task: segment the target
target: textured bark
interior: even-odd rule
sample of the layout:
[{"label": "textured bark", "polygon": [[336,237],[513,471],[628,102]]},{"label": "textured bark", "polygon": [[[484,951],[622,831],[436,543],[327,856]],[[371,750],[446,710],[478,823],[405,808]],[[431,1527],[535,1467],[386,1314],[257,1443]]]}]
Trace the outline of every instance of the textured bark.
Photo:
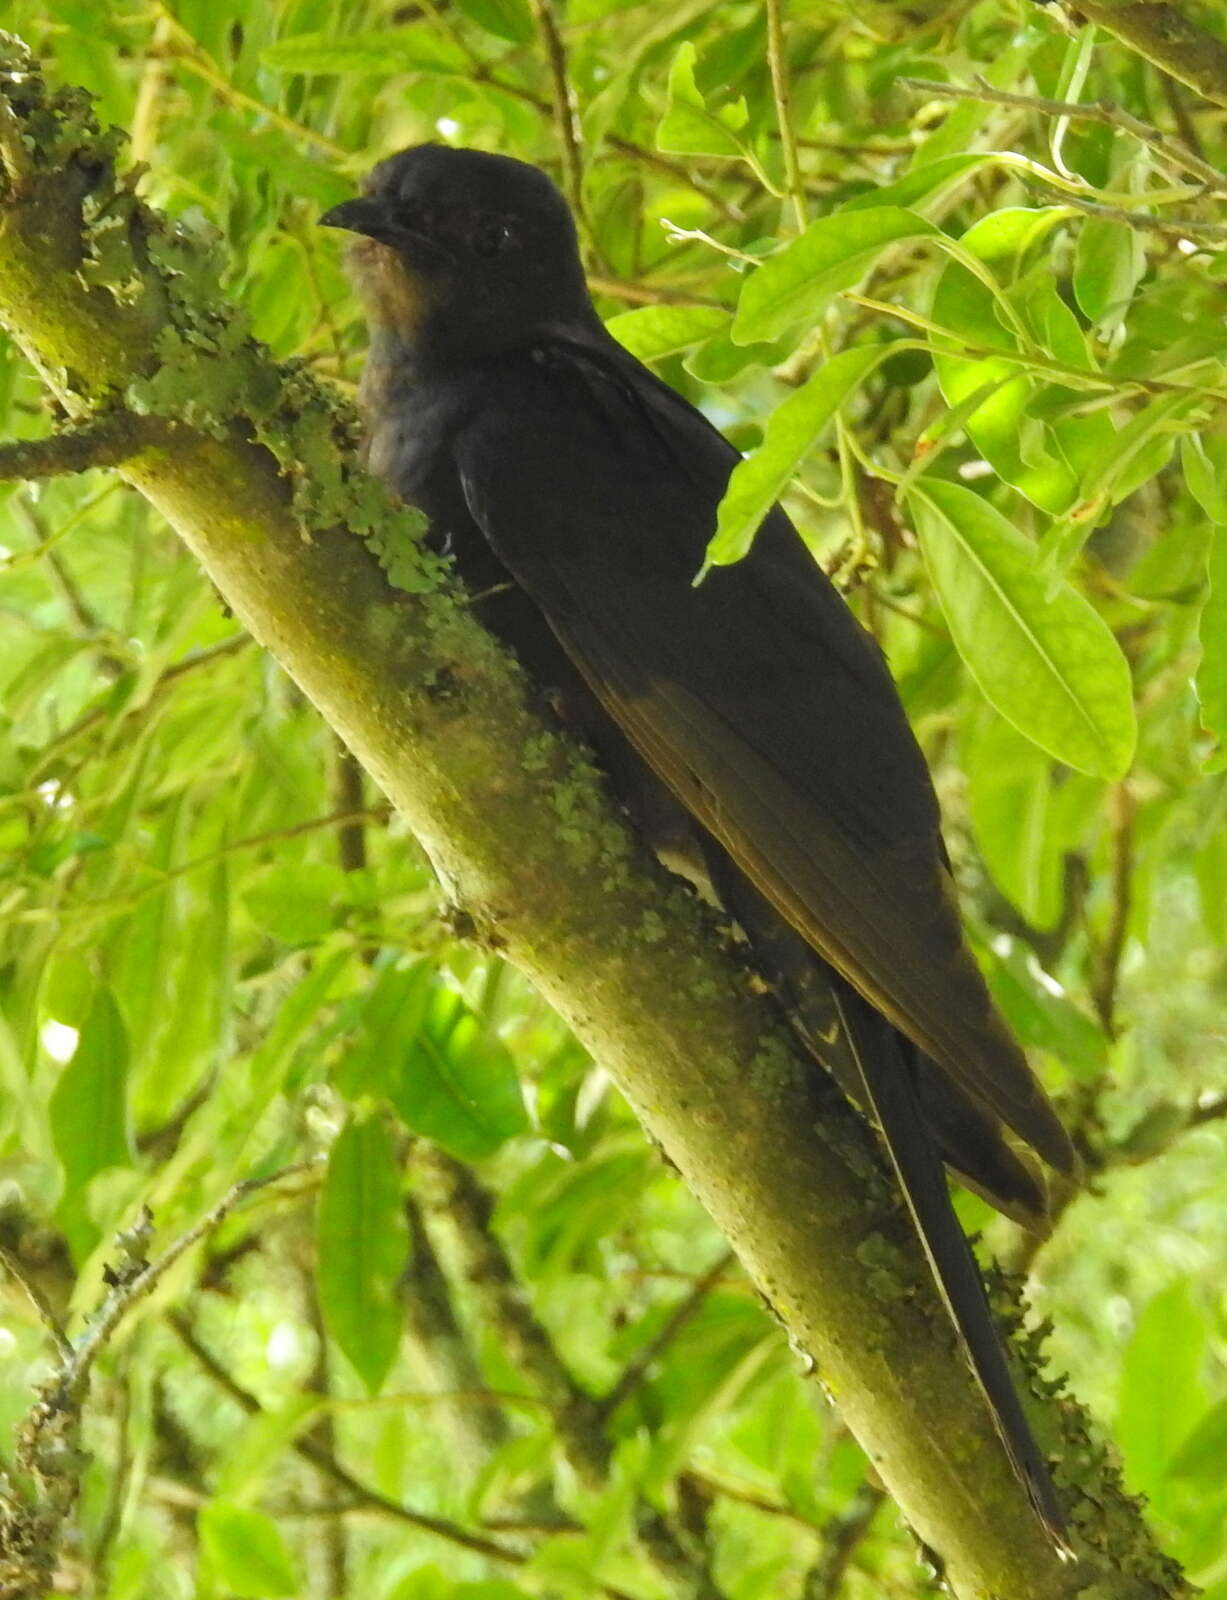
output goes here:
[{"label": "textured bark", "polygon": [[[119,403],[172,416],[181,424],[123,464],[123,475],[165,515],[249,630],[272,652],[410,821],[457,906],[457,921],[519,965],[605,1065],[751,1272],[798,1349],[807,1353],[913,1528],[940,1557],[956,1594],[1012,1600],[1068,1600],[1093,1585],[1098,1600],[1182,1592],[1070,1403],[1036,1399],[1034,1426],[1057,1463],[1088,1558],[1074,1567],[1059,1563],[1007,1465],[971,1375],[957,1353],[916,1243],[862,1125],[801,1057],[691,898],[644,856],[579,753],[542,721],[520,672],[481,632],[435,562],[418,550],[414,519],[349,463],[350,433],[339,407],[296,371],[278,370],[213,295],[199,249],[138,204],[112,177],[109,142],[94,131],[77,91],[48,106],[39,78],[13,43],[0,48],[0,81],[13,115],[0,130],[10,182],[0,204],[0,315],[72,416]],[[109,283],[101,281],[90,229],[105,214]],[[127,264],[115,246],[116,218],[127,233]]]}]

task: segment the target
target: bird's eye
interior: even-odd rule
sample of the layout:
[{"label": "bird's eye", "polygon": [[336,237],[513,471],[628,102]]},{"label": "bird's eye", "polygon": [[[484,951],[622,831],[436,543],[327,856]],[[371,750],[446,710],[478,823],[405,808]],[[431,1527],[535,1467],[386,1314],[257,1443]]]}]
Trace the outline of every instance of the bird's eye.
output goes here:
[{"label": "bird's eye", "polygon": [[472,241],[473,252],[485,258],[491,258],[503,253],[513,241],[514,235],[510,226],[500,218],[486,217],[479,220],[474,230]]}]

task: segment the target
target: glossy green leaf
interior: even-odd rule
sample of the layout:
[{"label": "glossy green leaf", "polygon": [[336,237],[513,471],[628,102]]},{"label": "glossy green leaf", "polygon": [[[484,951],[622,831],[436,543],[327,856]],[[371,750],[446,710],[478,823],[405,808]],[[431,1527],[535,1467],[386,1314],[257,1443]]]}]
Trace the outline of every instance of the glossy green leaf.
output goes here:
[{"label": "glossy green leaf", "polygon": [[607,331],[635,356],[646,362],[655,361],[691,348],[728,326],[732,314],[717,307],[660,305],[642,307],[611,317],[606,324]]},{"label": "glossy green leaf", "polygon": [[398,1169],[386,1127],[378,1115],[350,1120],[333,1143],[318,1207],[316,1229],[318,1298],[329,1332],[372,1394],[382,1386],[397,1352],[402,1324],[400,1284],[408,1252],[408,1235]]},{"label": "glossy green leaf", "polygon": [[754,270],[742,289],[731,333],[736,342],[746,344],[774,339],[801,322],[815,320],[834,296],[857,282],[884,248],[906,239],[932,237],[939,232],[934,225],[915,213],[897,206],[836,213],[812,224],[803,235]]},{"label": "glossy green leaf", "polygon": [[300,1594],[302,1578],[278,1525],[262,1512],[217,1499],[201,1509],[196,1523],[203,1557],[223,1588],[243,1600],[264,1600],[268,1598]]},{"label": "glossy green leaf", "polygon": [[64,1173],[66,1200],[75,1201],[91,1178],[108,1167],[126,1165],[132,1160],[128,1129],[127,1090],[129,1047],[124,1023],[109,990],[99,988],[83,1022],[77,1048],[60,1075],[51,1096],[49,1110],[52,1139]]},{"label": "glossy green leaf", "polygon": [[908,494],[928,569],[959,652],[986,698],[1022,733],[1062,762],[1094,776],[1117,778],[1128,769],[1137,737],[1128,664],[1109,629],[1088,602],[1066,583],[1052,587],[1037,566],[1035,550],[989,502],[960,485],[922,478]]},{"label": "glossy green leaf", "polygon": [[707,549],[706,560],[709,565],[728,565],[744,557],[760,524],[842,404],[871,371],[889,355],[889,347],[867,346],[841,352],[822,365],[799,389],[774,409],[766,423],[762,445],[735,467],[718,511],[717,531]]}]

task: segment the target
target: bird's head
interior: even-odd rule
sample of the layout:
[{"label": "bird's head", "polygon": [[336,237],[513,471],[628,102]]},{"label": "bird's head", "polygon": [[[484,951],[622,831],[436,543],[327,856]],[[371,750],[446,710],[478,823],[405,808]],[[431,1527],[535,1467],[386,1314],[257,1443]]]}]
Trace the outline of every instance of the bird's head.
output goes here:
[{"label": "bird's head", "polygon": [[585,285],[574,224],[563,196],[541,170],[513,159],[479,151],[428,144],[409,148],[380,162],[366,179],[361,196],[333,207],[320,218],[321,224],[359,234],[347,260],[374,332],[425,359],[470,361],[528,346],[549,332],[586,327],[595,317]]}]

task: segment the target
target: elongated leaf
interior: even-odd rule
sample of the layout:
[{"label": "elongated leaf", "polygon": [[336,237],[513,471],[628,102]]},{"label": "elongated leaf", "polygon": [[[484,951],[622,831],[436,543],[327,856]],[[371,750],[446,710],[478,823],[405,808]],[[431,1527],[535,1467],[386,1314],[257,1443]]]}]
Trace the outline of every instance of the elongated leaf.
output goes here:
[{"label": "elongated leaf", "polygon": [[843,351],[819,368],[802,386],[769,415],[761,446],[735,467],[719,509],[716,533],[708,547],[706,559],[710,565],[727,565],[744,557],[760,524],[840,406],[868,373],[891,353],[888,346],[872,346]]},{"label": "elongated leaf", "polygon": [[994,160],[990,152],[951,155],[913,168],[897,181],[856,196],[842,207],[843,213],[877,207],[888,206],[914,207],[917,203],[943,193],[962,178]]},{"label": "elongated leaf", "polygon": [[1217,527],[1207,560],[1209,591],[1200,618],[1201,659],[1196,674],[1196,690],[1202,724],[1219,740],[1219,749],[1211,764],[1214,771],[1222,767],[1227,740],[1227,527]]},{"label": "elongated leaf", "polygon": [[[985,399],[965,417],[969,437],[999,476],[1044,509],[1058,513],[1070,505],[1076,493],[1076,467],[1071,465],[1043,422],[1028,412],[1038,384],[1016,361],[985,354],[969,357],[935,351],[935,364],[943,395],[952,406],[960,406],[978,391],[985,390]],[[966,342],[985,350],[1018,351],[1018,337],[1003,325],[999,307],[987,286],[960,262],[951,261],[939,279],[931,310],[932,319]],[[992,269],[999,280],[1008,281],[1029,250],[1065,217],[1060,208],[1008,208],[985,217],[962,236],[960,247]],[[1074,320],[1049,283],[1029,283],[1018,307],[1035,339],[1044,349],[1075,366],[1086,365],[1086,344]],[[1077,429],[1086,423],[1092,436],[1112,427],[1105,419],[1078,419]],[[1077,436],[1070,448],[1079,449]]]},{"label": "elongated leaf", "polygon": [[415,1038],[406,1041],[389,1093],[398,1111],[412,1130],[433,1139],[461,1159],[477,1159],[492,1154],[505,1140],[527,1129],[528,1124],[516,1070],[507,1049],[466,1006],[462,997],[432,974],[427,1011]]},{"label": "elongated leaf", "polygon": [[458,0],[459,9],[488,32],[513,44],[528,44],[536,37],[533,18],[526,0]]},{"label": "elongated leaf", "polygon": [[1066,583],[1053,588],[1037,566],[1034,548],[984,499],[960,485],[922,478],[909,493],[923,552],[956,646],[986,698],[1029,739],[1070,766],[1095,776],[1117,778],[1128,768],[1137,739],[1129,667],[1109,629],[1087,601]]},{"label": "elongated leaf", "polygon": [[1079,307],[1091,321],[1096,322],[1112,313],[1116,317],[1125,309],[1146,268],[1146,251],[1140,232],[1124,223],[1110,218],[1089,217],[1081,224],[1076,251],[1072,286]]},{"label": "elongated leaf", "polygon": [[864,210],[838,212],[811,225],[801,237],[757,268],[746,282],[740,296],[731,336],[741,344],[772,340],[801,321],[815,319],[833,296],[857,282],[883,248],[902,239],[934,236],[939,232],[931,222],[904,208],[889,206]]},{"label": "elongated leaf", "polygon": [[1200,1479],[1216,1490],[1222,1486],[1223,1464],[1227,1457],[1227,1400],[1222,1400],[1205,1412],[1173,1457],[1168,1468],[1171,1477]]},{"label": "elongated leaf", "polygon": [[732,314],[717,307],[644,306],[615,316],[605,324],[608,332],[641,361],[654,361],[693,347],[729,325]]},{"label": "elongated leaf", "polygon": [[64,1171],[66,1200],[74,1201],[91,1178],[108,1167],[126,1165],[131,1161],[126,1103],[129,1050],[127,1034],[117,1007],[108,989],[98,989],[81,1029],[78,1047],[61,1074],[51,1096],[49,1112],[53,1142]]},{"label": "elongated leaf", "polygon": [[401,1333],[402,1317],[398,1286],[408,1253],[408,1236],[396,1165],[385,1125],[377,1115],[349,1122],[332,1146],[317,1215],[317,1284],[321,1308],[330,1334],[373,1394],[380,1388],[395,1357]]},{"label": "elongated leaf", "polygon": [[259,58],[265,67],[284,72],[331,74],[376,73],[383,75],[396,71],[459,72],[466,62],[458,47],[433,29],[412,25],[396,29],[331,33],[322,31],[288,36],[266,47]]},{"label": "elongated leaf", "polygon": [[1117,1434],[1130,1487],[1153,1496],[1158,1493],[1169,1466],[1179,1459],[1176,1452],[1205,1408],[1201,1374],[1208,1332],[1205,1317],[1193,1296],[1188,1279],[1181,1278],[1152,1299],[1142,1311],[1122,1362],[1118,1409]]},{"label": "elongated leaf", "polygon": [[224,1590],[245,1600],[263,1600],[267,1597],[291,1596],[301,1592],[301,1576],[277,1525],[271,1518],[252,1509],[219,1500],[206,1505],[200,1512],[197,1523],[202,1553]]},{"label": "elongated leaf", "polygon": [[1189,491],[1209,517],[1216,523],[1227,525],[1227,437],[1220,435],[1191,433],[1181,439],[1181,461]]}]

